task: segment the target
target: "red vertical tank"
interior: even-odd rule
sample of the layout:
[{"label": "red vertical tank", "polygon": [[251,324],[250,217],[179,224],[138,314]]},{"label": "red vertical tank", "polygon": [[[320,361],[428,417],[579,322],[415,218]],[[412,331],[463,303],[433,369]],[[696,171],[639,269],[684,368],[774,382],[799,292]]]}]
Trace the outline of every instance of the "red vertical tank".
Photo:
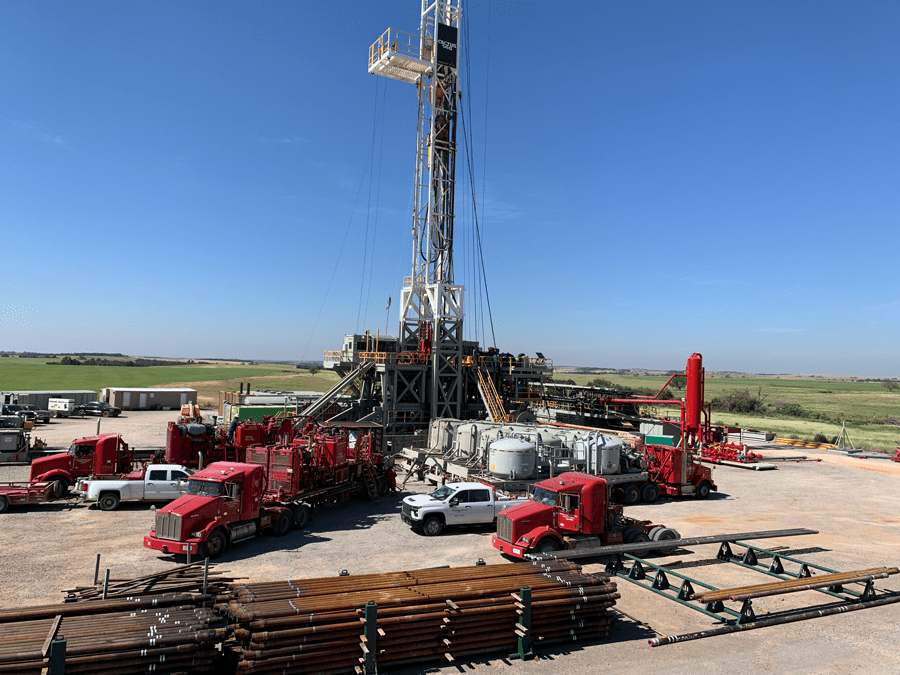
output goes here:
[{"label": "red vertical tank", "polygon": [[695,434],[699,434],[701,422],[701,413],[704,396],[704,390],[702,363],[702,354],[695,353],[687,360],[686,375],[687,379],[686,392],[686,422],[687,430]]}]

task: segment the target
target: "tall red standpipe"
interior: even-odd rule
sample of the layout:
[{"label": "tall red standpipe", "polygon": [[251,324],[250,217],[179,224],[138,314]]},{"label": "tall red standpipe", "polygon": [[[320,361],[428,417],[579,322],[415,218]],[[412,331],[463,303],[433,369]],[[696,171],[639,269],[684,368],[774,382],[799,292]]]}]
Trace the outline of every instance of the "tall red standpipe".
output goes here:
[{"label": "tall red standpipe", "polygon": [[701,421],[701,414],[704,396],[704,388],[702,362],[702,354],[695,353],[687,360],[686,375],[687,379],[686,392],[686,430],[694,434],[695,438],[699,436]]}]

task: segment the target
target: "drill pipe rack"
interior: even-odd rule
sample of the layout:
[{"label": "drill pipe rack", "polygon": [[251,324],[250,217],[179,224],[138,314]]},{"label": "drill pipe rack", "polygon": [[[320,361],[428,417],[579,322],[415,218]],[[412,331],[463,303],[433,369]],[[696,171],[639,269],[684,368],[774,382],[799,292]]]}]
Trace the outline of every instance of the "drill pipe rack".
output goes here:
[{"label": "drill pipe rack", "polygon": [[492,653],[529,659],[534,647],[575,640],[595,640],[607,635],[616,617],[608,611],[619,597],[615,585],[606,574],[585,574],[577,564],[565,560],[542,563],[505,564],[298,580],[237,586],[234,600],[216,606],[229,617],[233,634],[230,648],[237,657],[237,674],[258,673],[354,672],[372,674],[376,668],[410,666],[436,659],[453,660]]},{"label": "drill pipe rack", "polygon": [[[649,640],[648,644],[652,647],[842,613],[900,602],[900,593],[887,591],[877,595],[874,585],[875,580],[900,573],[899,568],[875,568],[842,573],[813,563],[739,542],[722,542],[716,558],[721,562],[732,563],[780,579],[776,582],[728,589],[718,589],[697,579],[683,575],[670,568],[626,553],[616,553],[606,565],[606,572],[723,622],[724,626],[677,636],[665,636]],[[753,608],[753,599],[806,590],[819,592],[839,600],[810,608],[786,610],[767,614],[764,618],[758,618]],[[739,610],[724,606],[728,600],[742,603]],[[850,584],[865,584],[862,591],[844,587]],[[744,548],[744,555],[736,555],[731,546]],[[799,566],[796,572],[786,569],[785,562]],[[760,558],[772,558],[767,566]],[[813,569],[824,574],[814,575]],[[697,593],[696,588],[706,589]]]}]

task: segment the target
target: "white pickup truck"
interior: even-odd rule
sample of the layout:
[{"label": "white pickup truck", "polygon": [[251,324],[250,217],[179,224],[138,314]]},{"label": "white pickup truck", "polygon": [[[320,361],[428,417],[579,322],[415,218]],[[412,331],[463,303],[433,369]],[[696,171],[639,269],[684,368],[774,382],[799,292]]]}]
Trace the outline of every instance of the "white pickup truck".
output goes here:
[{"label": "white pickup truck", "polygon": [[135,472],[126,479],[84,479],[77,482],[76,493],[82,496],[85,501],[96,501],[100,509],[106,511],[115,510],[122,501],[168,502],[183,496],[178,483],[188,478],[194,471],[180,465],[149,464],[143,472]]},{"label": "white pickup truck", "polygon": [[438,536],[446,526],[486,524],[494,523],[498,513],[505,509],[527,501],[526,497],[514,498],[498,493],[489,484],[474,482],[456,482],[445,484],[429,495],[412,495],[403,499],[401,517],[404,522],[428,536]]}]

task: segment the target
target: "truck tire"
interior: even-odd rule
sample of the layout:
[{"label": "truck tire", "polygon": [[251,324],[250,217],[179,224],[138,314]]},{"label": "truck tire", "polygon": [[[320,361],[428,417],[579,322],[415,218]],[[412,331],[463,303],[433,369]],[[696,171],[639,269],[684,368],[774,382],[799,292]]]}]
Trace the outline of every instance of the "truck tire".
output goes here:
[{"label": "truck tire", "polygon": [[104,511],[112,511],[116,509],[120,502],[120,498],[118,494],[113,492],[108,492],[103,494],[102,494],[98,500],[98,507]]},{"label": "truck tire", "polygon": [[708,498],[711,490],[710,482],[704,480],[697,486],[695,494],[696,498],[703,500]]},{"label": "truck tire", "polygon": [[9,503],[6,497],[0,495],[0,513],[3,513],[7,511],[9,506]]},{"label": "truck tire", "polygon": [[57,418],[61,418],[62,416],[60,412],[55,412],[55,417]]},{"label": "truck tire", "polygon": [[57,498],[62,498],[66,496],[69,491],[70,485],[67,479],[63,478],[59,478],[54,481],[54,493]]},{"label": "truck tire", "polygon": [[300,504],[295,504],[291,509],[295,528],[299,530],[306,528],[311,523],[312,509],[308,504],[302,503]]},{"label": "truck tire", "polygon": [[626,505],[633,505],[639,503],[641,496],[641,492],[637,485],[628,485],[623,487],[623,500]]},{"label": "truck tire", "polygon": [[653,483],[646,483],[641,490],[641,498],[644,503],[654,503],[658,498],[660,493],[658,487]]},{"label": "truck tire", "polygon": [[276,536],[281,537],[286,535],[290,532],[293,522],[293,516],[290,511],[284,510],[279,515],[274,524],[273,532]]},{"label": "truck tire", "polygon": [[650,541],[650,537],[644,532],[635,528],[628,528],[623,533],[623,542],[627,544],[638,543]]},{"label": "truck tire", "polygon": [[430,516],[423,522],[423,533],[427,536],[436,536],[440,535],[444,527],[444,522],[438,516]]},{"label": "truck tire", "polygon": [[203,547],[203,557],[207,557],[211,559],[215,559],[221,556],[227,548],[227,537],[221,529],[217,529],[212,532]]},{"label": "truck tire", "polygon": [[561,550],[558,542],[552,537],[548,537],[540,542],[536,549],[536,553],[541,554],[549,553]]},{"label": "truck tire", "polygon": [[[652,529],[649,534],[649,538],[653,541],[666,541],[680,539],[680,536],[678,532],[671,528],[657,526]],[[656,553],[663,555],[669,555],[677,549],[677,546],[672,546],[655,549]]]}]

